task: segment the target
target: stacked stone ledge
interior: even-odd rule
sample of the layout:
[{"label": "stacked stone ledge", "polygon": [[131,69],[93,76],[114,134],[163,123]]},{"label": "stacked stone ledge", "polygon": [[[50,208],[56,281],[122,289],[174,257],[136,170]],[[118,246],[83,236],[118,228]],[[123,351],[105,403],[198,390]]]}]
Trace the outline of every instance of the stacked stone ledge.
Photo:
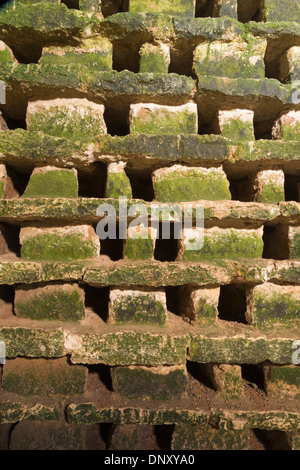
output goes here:
[{"label": "stacked stone ledge", "polygon": [[[129,0],[128,12],[110,16],[109,3],[80,0],[78,12],[59,2],[20,2],[14,5],[14,17],[8,7],[0,13],[1,21],[9,23],[0,46],[0,78],[7,80],[9,109],[1,106],[0,129],[2,136],[0,174],[1,260],[0,339],[6,342],[7,359],[2,368],[0,396],[0,437],[9,435],[9,449],[89,449],[91,432],[109,422],[113,431],[110,441],[97,443],[99,449],[159,449],[158,435],[163,424],[174,428],[168,444],[170,449],[245,449],[257,442],[257,429],[278,448],[278,430],[289,449],[299,449],[299,366],[293,362],[299,337],[299,303],[300,216],[299,200],[288,200],[289,178],[298,176],[299,110],[291,101],[291,82],[299,79],[297,32],[296,26],[279,22],[299,22],[299,6],[290,0],[241,3],[234,0],[208,2],[156,0],[149,2]],[[157,227],[127,225],[127,238],[119,243],[120,261],[113,262],[106,253],[115,255],[116,244],[107,251],[96,231],[98,201],[117,205],[120,195],[131,203],[146,198],[146,190],[152,194],[146,210],[190,203],[195,214],[197,203],[205,204],[204,227],[183,229],[182,238],[174,242],[172,260],[166,258]],[[41,41],[42,55],[26,68],[9,34],[16,27]],[[266,78],[272,34],[289,38],[287,47],[276,55],[279,82]],[[268,110],[258,103],[260,96],[275,108],[269,130],[272,139],[257,140],[257,123]],[[11,99],[20,97],[26,116],[26,130],[10,130]],[[82,177],[90,182],[89,192],[92,196],[99,162],[104,167],[101,198],[82,197]],[[120,47],[131,47],[136,61],[135,72],[119,71]],[[126,136],[113,135],[118,106],[128,127]],[[182,74],[171,73],[178,56],[188,55],[191,67]],[[143,197],[136,198],[135,176],[140,174],[148,180]],[[211,111],[209,135],[200,135],[203,116]],[[14,174],[21,170],[29,177],[21,191]],[[243,194],[234,195],[235,176],[242,177]],[[48,20],[56,13],[60,20],[52,30]],[[278,32],[268,32],[269,22],[278,23]],[[85,204],[93,204],[93,215],[85,211]],[[27,209],[31,207],[34,215],[27,219]],[[14,231],[18,247],[12,249]],[[24,11],[24,24],[17,24]],[[193,18],[200,13],[211,18]],[[35,8],[39,16],[33,21]],[[185,20],[191,25],[187,33]]]}]

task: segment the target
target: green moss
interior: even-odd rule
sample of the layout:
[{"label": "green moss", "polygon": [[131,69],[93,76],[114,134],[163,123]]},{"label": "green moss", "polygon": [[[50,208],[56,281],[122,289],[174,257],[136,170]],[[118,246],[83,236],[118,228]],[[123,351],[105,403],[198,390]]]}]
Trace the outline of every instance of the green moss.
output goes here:
[{"label": "green moss", "polygon": [[237,430],[227,430],[221,427],[216,428],[207,424],[200,425],[180,425],[175,428],[172,440],[172,450],[243,450],[247,449],[248,443],[249,432],[247,429]]},{"label": "green moss", "polygon": [[208,300],[204,299],[200,299],[197,304],[195,321],[200,324],[206,324],[213,323],[215,322],[218,315],[218,311],[216,307],[217,306],[212,305]]},{"label": "green moss", "polygon": [[116,392],[128,398],[134,399],[135,398],[148,398],[152,400],[166,400],[172,398],[179,398],[185,391],[187,384],[187,377],[182,368],[180,369],[161,372],[150,369],[121,367],[113,368],[113,387]]},{"label": "green moss", "polygon": [[3,199],[4,198],[5,190],[5,185],[4,181],[1,181],[0,179],[0,199]]},{"label": "green moss", "polygon": [[247,123],[237,119],[234,119],[229,122],[225,123],[222,129],[222,135],[227,138],[235,142],[244,141],[246,142],[251,141],[255,141],[254,130],[253,124]]},{"label": "green moss", "polygon": [[61,236],[58,234],[45,234],[43,235],[38,235],[34,237],[27,238],[24,242],[21,248],[21,256],[28,259],[59,260],[72,260],[90,258],[97,256],[97,246],[90,240],[84,240],[80,234],[70,234]]},{"label": "green moss", "polygon": [[175,202],[196,201],[201,199],[212,200],[227,200],[231,199],[231,194],[229,190],[229,185],[225,175],[221,175],[217,172],[213,172],[206,174],[199,174],[199,172],[192,170],[182,172],[179,170],[159,177],[154,180],[154,184],[155,200],[162,202]]},{"label": "green moss", "polygon": [[277,367],[273,367],[270,379],[270,382],[273,383],[283,382],[284,383],[293,386],[300,387],[300,367],[289,367],[279,366]]},{"label": "green moss", "polygon": [[229,231],[214,234],[204,235],[204,246],[199,250],[185,250],[182,257],[182,261],[189,261],[196,260],[194,261],[219,259],[258,258],[262,258],[263,248],[263,243],[262,238],[253,233],[245,234],[247,233],[241,234],[237,233],[232,230],[227,230]]},{"label": "green moss", "polygon": [[300,302],[294,299],[292,295],[288,294],[274,294],[270,297],[265,295],[254,294],[253,317],[253,324],[256,326],[268,326],[272,327],[273,324],[279,323],[281,327],[291,327],[297,323],[299,315]]},{"label": "green moss", "polygon": [[64,335],[63,331],[59,329],[55,330],[44,330],[37,328],[4,327],[0,329],[0,340],[4,341],[6,346],[6,351],[7,357],[25,356],[32,357],[59,357],[64,355]]},{"label": "green moss", "polygon": [[41,320],[77,321],[85,317],[85,312],[84,305],[77,291],[68,293],[59,290],[57,293],[49,294],[45,293],[41,296],[32,296],[29,301],[25,302],[19,301],[16,305],[18,317],[27,318]]},{"label": "green moss", "polygon": [[290,252],[290,259],[300,259],[300,233],[295,233],[290,240],[289,244]]},{"label": "green moss", "polygon": [[9,51],[7,50],[0,50],[0,63],[7,62],[13,62],[13,60],[11,56]]},{"label": "green moss", "polygon": [[300,22],[300,7],[299,3],[292,0],[265,0],[265,15],[266,21],[272,21],[276,22],[287,21],[291,21]]},{"label": "green moss", "polygon": [[121,301],[115,300],[113,303],[114,320],[119,324],[125,323],[144,324],[153,324],[164,325],[166,321],[166,313],[162,304],[156,300],[150,295],[146,295],[134,296],[125,298],[123,297]]},{"label": "green moss", "polygon": [[197,114],[185,111],[182,112],[170,111],[166,109],[161,109],[154,112],[148,112],[140,116],[133,117],[130,126],[130,133],[135,134],[197,134],[198,131],[197,126]]},{"label": "green moss", "polygon": [[194,17],[194,0],[148,0],[146,4],[144,0],[130,0],[129,11],[135,13],[144,12],[146,11],[152,13],[162,13],[172,15],[182,15],[186,17]]},{"label": "green moss", "polygon": [[77,176],[71,171],[61,169],[63,170],[54,170],[38,173],[31,175],[29,182],[22,197],[30,198],[35,197],[55,197],[78,198],[78,183]]},{"label": "green moss", "polygon": [[285,194],[284,187],[272,182],[269,183],[264,185],[262,190],[257,197],[257,202],[266,203],[278,203],[285,200]]},{"label": "green moss", "polygon": [[141,54],[140,63],[140,67],[139,72],[142,73],[150,72],[151,73],[168,73],[169,63],[169,59],[159,49],[155,50],[155,46],[152,46],[152,48],[149,47],[149,50],[144,49]]},{"label": "green moss", "polygon": [[291,125],[284,125],[283,123],[282,128],[282,139],[285,141],[299,141],[300,139],[300,124],[294,124],[296,125],[289,124]]},{"label": "green moss", "polygon": [[153,258],[154,254],[153,240],[149,237],[145,239],[139,238],[128,238],[125,245],[124,250],[124,255],[127,259],[131,259],[133,260],[137,259],[144,260]]},{"label": "green moss", "polygon": [[122,172],[116,173],[108,172],[107,178],[106,189],[106,198],[112,198],[117,199],[121,196],[125,196],[129,199],[133,198],[132,197],[132,191],[130,181],[126,174]]}]

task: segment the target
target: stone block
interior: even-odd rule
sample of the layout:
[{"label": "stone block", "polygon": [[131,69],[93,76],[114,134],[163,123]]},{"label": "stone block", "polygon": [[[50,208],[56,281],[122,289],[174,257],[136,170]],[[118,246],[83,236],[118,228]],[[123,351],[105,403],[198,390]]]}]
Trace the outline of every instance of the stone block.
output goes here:
[{"label": "stone block", "polygon": [[294,46],[287,50],[282,56],[280,60],[280,73],[279,77],[282,82],[291,83],[296,80],[300,80],[300,46]]},{"label": "stone block", "polygon": [[287,141],[296,141],[300,140],[300,111],[291,111],[286,114],[281,116],[275,123],[272,130],[272,135],[273,139],[281,139]]},{"label": "stone block", "polygon": [[239,141],[243,141],[247,142],[251,141],[255,141],[254,128],[254,112],[250,110],[244,109],[232,109],[234,110],[219,111],[218,117],[220,130],[223,136],[231,140],[239,142]]},{"label": "stone block", "polygon": [[4,164],[0,164],[0,199],[2,199],[5,197],[6,187],[7,189],[8,178],[7,174],[6,167]]},{"label": "stone block", "polygon": [[172,444],[171,446],[172,450],[246,450],[248,445],[249,429],[228,430],[221,426],[217,428],[205,423],[193,425],[191,424],[176,424],[172,439]]},{"label": "stone block", "polygon": [[229,229],[213,227],[214,228],[205,229],[204,232],[200,229],[194,229],[191,231],[188,229],[183,229],[182,237],[179,241],[179,248],[178,259],[184,261],[195,261],[221,259],[261,258],[263,251],[263,229],[252,230],[250,229]]},{"label": "stone block", "polygon": [[166,295],[164,289],[159,289],[151,291],[144,289],[122,289],[110,288],[109,311],[109,323],[114,323],[121,324],[125,323],[144,324],[150,324],[165,325],[167,318]]},{"label": "stone block", "polygon": [[175,366],[167,366],[149,367],[141,366],[115,367],[111,369],[112,383],[114,391],[123,396],[132,399],[168,400],[174,398],[179,398],[185,393],[187,385],[187,374],[185,366],[173,365]]},{"label": "stone block", "polygon": [[174,16],[179,16],[179,15],[184,17],[193,18],[195,14],[195,0],[149,0],[146,2],[143,0],[129,0],[129,12],[134,13],[146,12],[151,13],[161,13]]},{"label": "stone block", "polygon": [[150,104],[144,103],[132,104],[130,107],[130,115],[129,119],[130,123],[130,134],[137,134],[198,134],[198,126],[197,105],[192,102],[179,106],[166,106],[149,103]]},{"label": "stone block", "polygon": [[31,198],[40,197],[54,197],[78,198],[78,186],[77,170],[60,168],[49,166],[34,168],[24,193],[23,192],[23,197]]},{"label": "stone block", "polygon": [[28,104],[26,117],[27,129],[31,131],[40,131],[53,136],[66,138],[77,141],[92,141],[94,137],[107,133],[106,125],[104,119],[104,106],[85,99],[72,98],[72,99],[57,98],[52,100],[46,100],[30,101]]},{"label": "stone block", "polygon": [[29,259],[62,260],[72,260],[98,257],[100,250],[100,241],[92,226],[86,225],[81,225],[54,227],[41,226],[30,226],[22,227],[20,231],[21,257]]},{"label": "stone block", "polygon": [[293,399],[300,400],[300,367],[295,365],[285,366],[264,366],[265,385],[266,393],[269,398]]},{"label": "stone block", "polygon": [[300,259],[300,227],[295,226],[290,226],[289,229],[288,233],[289,251],[289,258],[292,259]]},{"label": "stone block", "polygon": [[152,177],[155,199],[160,202],[183,202],[203,200],[230,200],[231,198],[227,177],[222,167],[212,168],[189,167],[181,165],[173,165],[173,166],[156,170],[152,173]]},{"label": "stone block", "polygon": [[236,0],[215,0],[214,14],[212,15],[215,16],[222,17],[227,16],[233,18],[238,19],[238,1]]},{"label": "stone block", "polygon": [[281,328],[288,327],[292,327],[300,323],[300,287],[292,285],[290,286],[273,284],[271,283],[265,283],[261,285],[255,286],[252,291],[250,290],[247,295],[247,309],[246,316],[248,323],[249,323],[257,327]]},{"label": "stone block", "polygon": [[134,227],[129,227],[127,231],[127,239],[124,244],[123,255],[125,259],[136,260],[140,260],[153,259],[154,257],[155,244],[157,235],[157,230],[151,227],[146,227],[141,225]]},{"label": "stone block", "polygon": [[218,307],[220,292],[220,288],[199,288],[191,286],[180,286],[178,292],[180,313],[186,321],[193,322],[200,324],[208,324],[213,323],[217,320],[218,314]]},{"label": "stone block", "polygon": [[239,399],[243,394],[243,384],[242,377],[241,366],[237,365],[225,364],[218,365],[213,365],[215,382],[220,393],[222,395],[227,399]]},{"label": "stone block", "polygon": [[170,48],[168,45],[161,43],[157,44],[148,43],[144,43],[140,50],[140,66],[139,73],[168,73],[170,62]]},{"label": "stone block", "polygon": [[225,42],[218,40],[211,42],[204,42],[195,48],[193,65],[195,73],[199,77],[206,76],[210,77],[212,76],[234,78],[248,78],[261,79],[265,77],[265,70],[264,59],[267,43],[266,39],[249,37],[248,42],[236,39],[229,42]]},{"label": "stone block", "polygon": [[79,9],[88,13],[94,13],[101,14],[100,5],[100,4],[99,0],[79,0]]},{"label": "stone block", "polygon": [[85,317],[85,309],[84,290],[76,284],[50,284],[38,287],[33,287],[26,285],[20,285],[15,288],[15,313],[18,317],[42,320],[77,321]]},{"label": "stone block", "polygon": [[112,43],[106,38],[97,37],[97,38],[83,40],[80,45],[75,47],[69,46],[62,47],[54,46],[44,47],[38,64],[62,65],[73,64],[83,66],[85,66],[94,71],[105,71],[112,70]]},{"label": "stone block", "polygon": [[112,198],[117,199],[121,196],[125,196],[129,199],[133,198],[132,197],[132,190],[130,181],[124,170],[126,163],[121,161],[119,162],[115,162],[108,164],[107,171],[106,194],[106,198]]},{"label": "stone block", "polygon": [[85,450],[85,441],[87,428],[83,425],[68,424],[64,422],[50,422],[28,421],[24,421],[18,423],[14,428],[11,435],[10,444],[10,450]]},{"label": "stone block", "polygon": [[2,41],[0,41],[0,63],[11,62],[17,62],[11,49]]},{"label": "stone block", "polygon": [[292,0],[264,0],[264,15],[265,21],[272,22],[290,21],[295,22],[300,22],[300,4]]},{"label": "stone block", "polygon": [[41,358],[37,359],[25,358],[8,359],[3,369],[2,388],[8,392],[26,396],[35,395],[45,396],[56,395],[64,395],[81,394],[85,393],[88,369],[81,365],[77,365],[69,364],[66,357],[55,359],[47,359]]},{"label": "stone block", "polygon": [[155,427],[151,425],[140,425],[132,424],[122,425],[118,424],[120,425],[115,426],[110,443],[109,450],[158,450],[157,441],[155,433]]},{"label": "stone block", "polygon": [[255,192],[254,200],[255,202],[268,203],[278,203],[285,200],[285,176],[283,170],[262,170],[257,173],[254,179],[254,194]]}]

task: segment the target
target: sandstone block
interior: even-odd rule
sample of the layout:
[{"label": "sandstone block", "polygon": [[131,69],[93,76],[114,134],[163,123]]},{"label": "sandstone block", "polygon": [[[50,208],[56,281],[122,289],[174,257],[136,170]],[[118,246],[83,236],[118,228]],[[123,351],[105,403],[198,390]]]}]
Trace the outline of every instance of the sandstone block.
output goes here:
[{"label": "sandstone block", "polygon": [[155,427],[151,425],[143,425],[130,424],[126,425],[117,425],[114,430],[111,440],[109,450],[158,450],[155,433]]},{"label": "sandstone block", "polygon": [[288,234],[290,259],[300,259],[300,227],[296,227],[290,225]]},{"label": "sandstone block", "polygon": [[111,369],[112,381],[114,391],[123,396],[133,399],[137,398],[155,400],[167,400],[171,398],[179,398],[184,394],[187,384],[187,374],[185,366],[169,366],[147,367],[141,366],[115,367]]},{"label": "sandstone block", "polygon": [[285,200],[285,178],[283,170],[262,170],[257,173],[254,182],[255,202],[268,203],[277,203]]},{"label": "sandstone block", "polygon": [[129,199],[133,198],[132,197],[132,190],[131,186],[130,181],[124,170],[126,163],[121,161],[119,162],[114,162],[109,164],[107,168],[106,196],[108,198],[113,198],[117,199],[121,196],[125,196]]},{"label": "sandstone block", "polygon": [[57,197],[78,198],[78,186],[77,170],[73,169],[66,169],[46,166],[44,167],[39,167],[34,169],[30,177],[30,179],[23,195],[23,197]]},{"label": "sandstone block", "polygon": [[233,110],[219,111],[218,117],[219,121],[219,125],[222,135],[227,138],[234,141],[244,141],[246,142],[255,140],[254,131],[254,112],[250,110],[244,109],[235,109]]},{"label": "sandstone block", "polygon": [[143,260],[150,259],[154,259],[154,253],[155,245],[157,234],[157,230],[151,227],[146,227],[141,225],[134,227],[129,227],[127,231],[127,239],[124,244],[123,255],[125,259],[132,259],[130,260],[138,259]]},{"label": "sandstone block", "polygon": [[181,315],[186,319],[200,324],[205,324],[214,323],[218,316],[218,307],[220,291],[220,288],[198,288],[191,286],[180,286],[178,294],[179,295],[180,311]]},{"label": "sandstone block", "polygon": [[30,226],[22,227],[20,231],[21,254],[22,258],[33,259],[72,260],[98,257],[100,250],[100,241],[93,228],[88,225],[73,226],[54,227],[42,226]]},{"label": "sandstone block", "polygon": [[221,167],[215,168],[208,168],[188,167],[180,165],[174,165],[170,167],[159,169],[153,172],[152,177],[155,199],[161,202],[179,202],[205,200],[224,200],[231,199],[231,194],[229,188],[229,183],[225,173]]},{"label": "sandstone block", "polygon": [[140,66],[139,73],[168,73],[168,69],[170,64],[170,47],[162,43],[158,44],[145,43],[140,50]]},{"label": "sandstone block", "polygon": [[162,13],[174,16],[180,15],[186,17],[193,18],[195,13],[195,0],[149,0],[146,2],[143,0],[129,0],[129,12],[136,13],[140,12],[157,13]]},{"label": "sandstone block", "polygon": [[20,285],[15,288],[15,312],[17,316],[24,318],[29,318],[39,320],[77,321],[85,317],[85,312],[84,290],[76,284],[50,284],[39,287],[32,287],[24,285]]},{"label": "sandstone block", "polygon": [[265,386],[268,397],[273,398],[295,399],[298,400],[300,399],[300,367],[292,365],[290,366],[265,366],[264,370],[265,378]]},{"label": "sandstone block", "polygon": [[294,46],[287,50],[283,55],[280,60],[280,81],[290,83],[300,79],[300,46]]},{"label": "sandstone block", "polygon": [[276,121],[272,130],[272,135],[273,139],[280,139],[288,141],[296,140],[300,140],[300,111],[291,111],[284,115],[283,115]]},{"label": "sandstone block", "polygon": [[264,0],[264,16],[266,21],[275,22],[287,21],[300,22],[300,4],[292,0]]},{"label": "sandstone block", "polygon": [[110,292],[109,309],[109,323],[115,323],[154,324],[164,325],[167,318],[166,295],[163,289],[153,291],[149,291],[145,289],[121,289],[111,288]]},{"label": "sandstone block", "polygon": [[147,104],[146,103],[132,104],[130,107],[130,133],[135,134],[198,134],[198,126],[197,105],[192,102],[187,104],[179,106],[164,106],[151,103]]}]

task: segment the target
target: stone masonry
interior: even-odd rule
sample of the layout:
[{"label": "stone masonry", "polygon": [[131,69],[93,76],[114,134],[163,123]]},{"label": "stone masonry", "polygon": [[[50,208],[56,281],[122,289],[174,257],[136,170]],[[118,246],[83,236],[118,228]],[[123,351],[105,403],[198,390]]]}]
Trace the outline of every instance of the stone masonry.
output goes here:
[{"label": "stone masonry", "polygon": [[[0,450],[242,450],[300,450],[300,3],[293,0],[10,0],[0,7]],[[189,226],[180,226],[187,207]]]}]

